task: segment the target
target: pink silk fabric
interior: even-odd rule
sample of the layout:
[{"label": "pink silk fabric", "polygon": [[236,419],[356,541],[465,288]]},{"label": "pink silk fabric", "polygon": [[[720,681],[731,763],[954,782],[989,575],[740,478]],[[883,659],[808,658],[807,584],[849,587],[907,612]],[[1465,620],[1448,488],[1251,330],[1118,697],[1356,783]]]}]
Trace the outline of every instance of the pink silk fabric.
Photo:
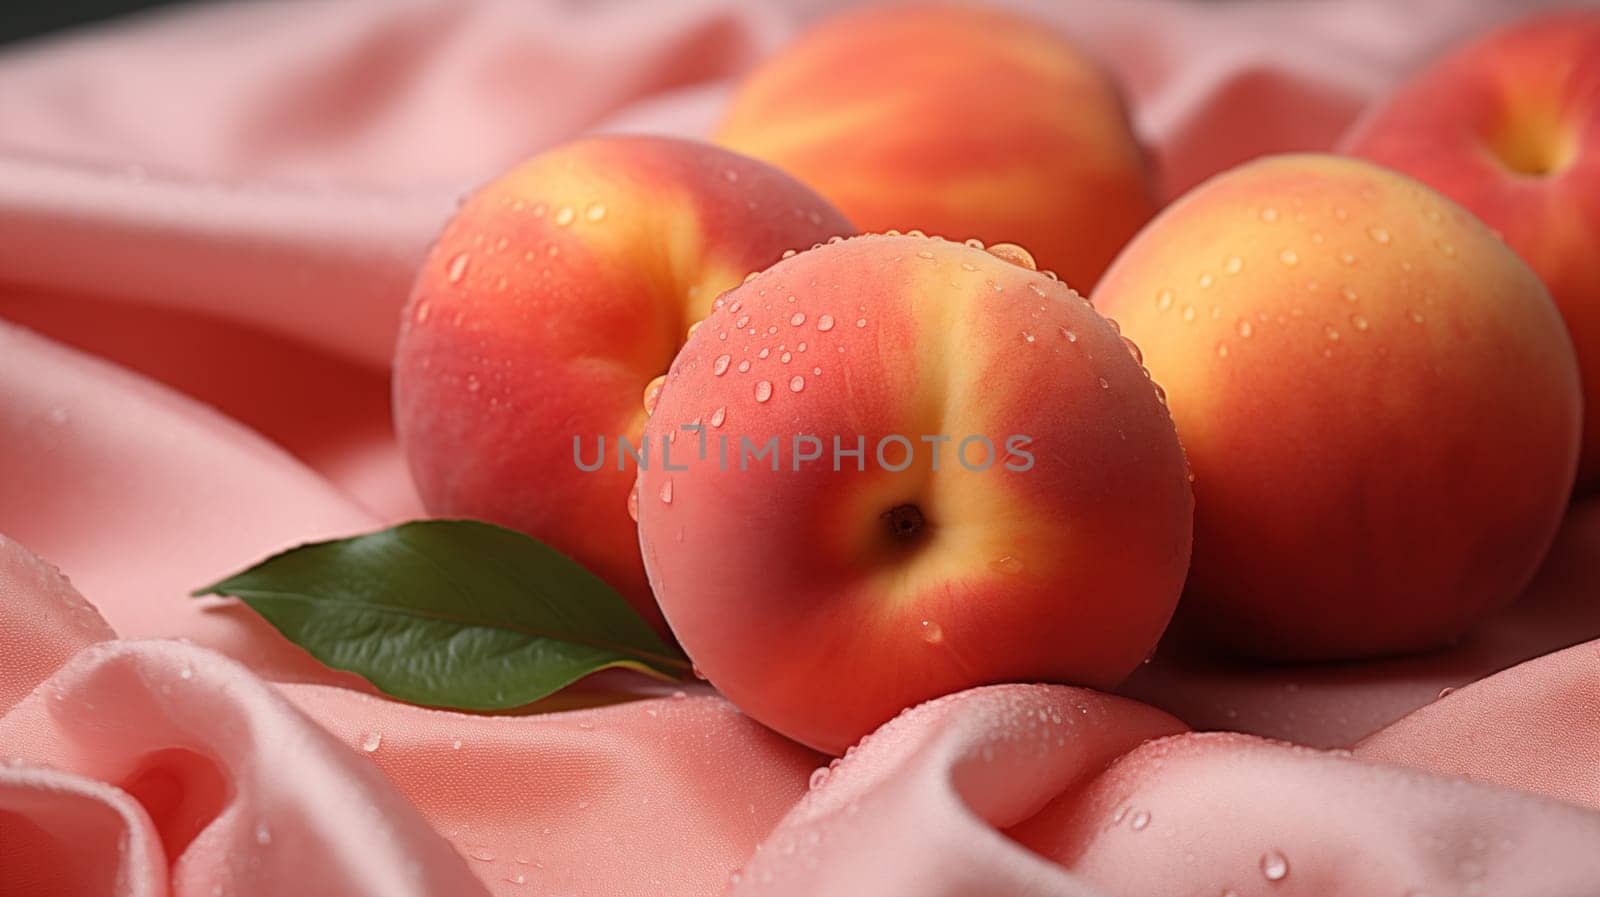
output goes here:
[{"label": "pink silk fabric", "polygon": [[[413,267],[464,191],[541,148],[592,129],[704,134],[737,75],[838,2],[396,3],[374,1],[181,9],[0,52],[0,678],[0,895],[717,895],[1208,895],[1314,897],[1484,894],[1577,897],[1600,891],[1600,501],[1577,503],[1546,566],[1526,597],[1451,651],[1384,663],[1266,668],[1210,661],[1175,632],[1118,695],[1021,683],[977,689],[907,711],[834,763],[762,729],[703,686],[678,693],[619,674],[599,675],[521,715],[479,716],[416,708],[384,699],[358,678],[323,668],[235,602],[184,595],[275,550],[421,515],[388,427],[387,362]],[[1186,4],[1165,0],[1013,3],[1073,35],[1121,76],[1170,195],[1260,152],[1329,148],[1365,105],[1446,46],[1531,5],[1437,0]]]}]

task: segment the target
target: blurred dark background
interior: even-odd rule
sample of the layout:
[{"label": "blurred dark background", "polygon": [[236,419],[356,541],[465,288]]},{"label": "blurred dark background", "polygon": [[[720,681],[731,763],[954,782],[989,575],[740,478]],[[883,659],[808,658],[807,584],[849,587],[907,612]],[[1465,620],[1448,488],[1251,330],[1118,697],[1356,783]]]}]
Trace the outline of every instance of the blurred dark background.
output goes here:
[{"label": "blurred dark background", "polygon": [[178,6],[195,0],[0,0],[0,45],[65,29],[73,26],[122,16],[150,8]]}]

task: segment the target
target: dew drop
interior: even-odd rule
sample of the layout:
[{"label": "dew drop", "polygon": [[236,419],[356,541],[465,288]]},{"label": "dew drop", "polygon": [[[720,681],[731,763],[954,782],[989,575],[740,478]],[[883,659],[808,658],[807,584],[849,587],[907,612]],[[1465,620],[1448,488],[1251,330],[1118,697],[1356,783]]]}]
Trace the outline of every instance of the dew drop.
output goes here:
[{"label": "dew drop", "polygon": [[1078,339],[1078,335],[1073,330],[1064,327],[1059,328],[1062,335],[1069,343],[1076,343]]},{"label": "dew drop", "polygon": [[1341,289],[1341,296],[1348,302],[1356,302],[1358,299],[1358,295],[1355,290],[1347,286]]},{"label": "dew drop", "polygon": [[770,348],[764,346],[758,353],[758,358],[763,360],[769,357],[771,352]]},{"label": "dew drop", "polygon": [[1325,333],[1329,341],[1337,342],[1340,338],[1340,334],[1339,331],[1330,325],[1325,327]]},{"label": "dew drop", "polygon": [[559,226],[566,226],[571,224],[577,215],[571,206],[562,206],[556,212],[553,217],[554,222]]},{"label": "dew drop", "polygon": [[787,365],[792,359],[792,353],[785,351],[780,355],[780,362]]},{"label": "dew drop", "polygon": [[834,328],[835,323],[834,319],[831,315],[823,314],[817,320],[816,329],[821,332],[826,332]]},{"label": "dew drop", "polygon": [[1243,264],[1243,260],[1238,256],[1231,256],[1226,261],[1224,265],[1224,271],[1229,274],[1237,274],[1242,270]]},{"label": "dew drop", "polygon": [[1098,379],[1099,387],[1104,390],[1109,388],[1109,382],[1106,378],[1102,377]]},{"label": "dew drop", "polygon": [[740,373],[747,373],[751,368],[751,363],[748,359],[740,360],[736,370]]},{"label": "dew drop", "polygon": [[943,635],[942,627],[937,623],[933,621],[924,619],[919,622],[919,637],[925,642],[929,644],[937,644],[942,643]]},{"label": "dew drop", "polygon": [[916,253],[919,258],[930,260],[935,258],[934,254],[930,251],[926,250],[921,250]]},{"label": "dew drop", "polygon": [[856,322],[857,328],[865,328],[867,325],[867,320],[864,318],[858,318]]},{"label": "dew drop", "polygon": [[1216,346],[1216,353],[1219,358],[1226,358],[1229,354],[1229,346],[1224,342],[1219,342]]},{"label": "dew drop", "polygon": [[1156,301],[1157,309],[1163,311],[1170,309],[1175,299],[1175,295],[1171,289],[1163,289],[1157,294]]},{"label": "dew drop", "polygon": [[713,364],[712,368],[714,376],[724,376],[729,367],[731,362],[731,356],[728,354],[722,354],[716,358]]},{"label": "dew drop", "polygon": [[1016,244],[1003,242],[994,244],[986,249],[989,253],[1002,260],[1029,270],[1037,270],[1037,263],[1033,256],[1026,249]]},{"label": "dew drop", "polygon": [[760,380],[755,386],[754,395],[757,402],[764,403],[770,399],[772,394],[772,384],[766,380]]},{"label": "dew drop", "polygon": [[1120,337],[1124,345],[1136,363],[1143,365],[1143,357],[1142,352],[1133,340],[1125,336]]},{"label": "dew drop", "polygon": [[1372,240],[1381,245],[1388,245],[1391,241],[1391,236],[1388,230],[1382,227],[1375,226],[1368,229],[1368,233]]},{"label": "dew drop", "polygon": [[1420,324],[1424,323],[1425,318],[1419,311],[1411,310],[1408,314],[1413,323],[1420,325]]},{"label": "dew drop", "polygon": [[1259,217],[1262,221],[1270,223],[1279,219],[1279,213],[1277,209],[1273,207],[1267,207],[1262,210]]},{"label": "dew drop", "polygon": [[1187,322],[1191,322],[1195,320],[1196,316],[1196,311],[1193,305],[1187,305],[1183,308],[1182,315],[1183,320]]},{"label": "dew drop", "polygon": [[1010,555],[1004,555],[994,560],[991,564],[992,568],[1003,573],[1013,575],[1020,573],[1024,570],[1024,565],[1022,561],[1015,557]]},{"label": "dew drop", "polygon": [[801,312],[796,312],[790,319],[790,324],[793,326],[799,326],[803,324],[805,320],[805,315]]},{"label": "dew drop", "polygon": [[714,428],[720,428],[723,424],[726,418],[726,407],[718,407],[712,414],[709,419],[710,425]]},{"label": "dew drop", "polygon": [[671,504],[673,496],[673,480],[667,479],[661,487],[658,493],[658,497],[663,504]]},{"label": "dew drop", "polygon": [[265,822],[257,824],[254,834],[255,840],[258,845],[263,846],[271,845],[272,837],[271,831]]},{"label": "dew drop", "polygon": [[1249,338],[1253,333],[1253,326],[1248,320],[1240,318],[1237,324],[1237,330],[1240,336],[1244,338]]},{"label": "dew drop", "polygon": [[470,254],[463,252],[454,256],[449,263],[447,270],[449,282],[453,284],[459,283],[465,275],[470,262]]},{"label": "dew drop", "polygon": [[600,203],[592,203],[586,208],[585,216],[589,222],[598,222],[604,219],[607,213],[606,207]]},{"label": "dew drop", "polygon": [[425,323],[428,318],[430,311],[430,302],[423,300],[418,302],[417,306],[414,313],[414,321],[418,324]]},{"label": "dew drop", "polygon": [[378,750],[382,742],[382,737],[381,733],[374,731],[365,736],[360,746],[363,751],[368,753],[372,753]]},{"label": "dew drop", "polygon": [[1367,319],[1358,314],[1351,316],[1350,320],[1353,327],[1359,331],[1364,331],[1368,330],[1370,325]]},{"label": "dew drop", "polygon": [[804,378],[797,375],[792,378],[789,383],[789,387],[791,391],[796,393],[800,392],[804,389],[805,383]]},{"label": "dew drop", "polygon": [[666,374],[655,376],[647,385],[643,394],[643,407],[647,414],[653,414],[658,403],[666,378]]},{"label": "dew drop", "polygon": [[1299,260],[1296,252],[1291,249],[1283,249],[1279,255],[1279,260],[1285,265],[1292,266],[1297,264]]},{"label": "dew drop", "polygon": [[1289,873],[1289,861],[1281,852],[1272,849],[1262,856],[1260,862],[1260,868],[1263,876],[1269,881],[1280,881],[1286,878]]},{"label": "dew drop", "polygon": [[1130,822],[1130,827],[1135,831],[1142,831],[1147,827],[1150,821],[1150,813],[1144,811],[1140,811],[1134,814]]},{"label": "dew drop", "polygon": [[1200,275],[1198,279],[1198,285],[1203,289],[1208,289],[1214,284],[1215,280],[1214,275],[1209,272],[1205,272]]}]

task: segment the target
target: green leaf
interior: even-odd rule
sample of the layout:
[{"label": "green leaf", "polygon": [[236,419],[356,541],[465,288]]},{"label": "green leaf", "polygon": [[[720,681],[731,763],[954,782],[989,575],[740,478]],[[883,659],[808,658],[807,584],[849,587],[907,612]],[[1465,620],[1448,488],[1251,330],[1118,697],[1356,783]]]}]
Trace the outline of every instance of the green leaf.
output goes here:
[{"label": "green leaf", "polygon": [[327,666],[360,674],[388,695],[422,705],[491,711],[525,705],[601,669],[621,667],[669,680],[681,678],[692,668],[608,585],[574,561],[528,535],[469,519],[416,521],[358,537],[304,545],[271,557],[192,595],[234,595]]}]

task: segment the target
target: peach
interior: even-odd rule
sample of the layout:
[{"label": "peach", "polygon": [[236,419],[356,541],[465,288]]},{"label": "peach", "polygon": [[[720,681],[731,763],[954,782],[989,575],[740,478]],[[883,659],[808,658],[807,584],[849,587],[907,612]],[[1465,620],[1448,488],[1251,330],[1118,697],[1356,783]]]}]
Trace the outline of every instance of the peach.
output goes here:
[{"label": "peach", "polygon": [[715,296],[790,250],[854,230],[833,208],[786,174],[720,148],[678,140],[634,137],[585,139],[544,153],[473,193],[449,222],[421,270],[404,317],[394,363],[394,421],[414,478],[430,513],[483,519],[527,532],[573,557],[605,579],[659,626],[661,619],[649,592],[626,502],[635,474],[612,463],[588,472],[574,461],[591,458],[603,437],[608,453],[621,436],[638,446],[644,421],[638,398],[648,381],[664,372],[683,341],[686,327],[706,315]]},{"label": "peach", "polygon": [[982,248],[925,237],[876,235],[830,244],[781,262],[725,295],[675,360],[645,432],[654,445],[671,449],[640,474],[639,527],[649,577],[674,632],[702,673],[745,712],[789,737],[836,754],[909,705],[978,684],[1026,679],[1112,687],[1147,656],[1170,618],[1187,566],[1193,514],[1187,472],[1168,412],[1129,345],[1068,286],[1033,269],[1027,253],[1013,246]]},{"label": "peach", "polygon": [[[1600,399],[1600,10],[1539,16],[1495,31],[1434,65],[1371,112],[1347,139],[1348,151],[1414,176],[1456,200],[1498,231],[1542,278],[1562,312],[1576,346],[1586,397]],[[1600,413],[1586,418],[1578,484],[1590,489],[1600,486]]]},{"label": "peach", "polygon": [[1557,311],[1534,272],[1472,215],[1416,181],[1362,161],[1333,156],[1291,155],[1259,160],[1217,176],[1170,206],[1122,252],[1095,293],[1095,302],[1143,347],[1150,370],[1168,388],[1174,416],[1196,477],[1195,551],[1180,617],[1242,653],[1270,659],[1352,658],[1432,648],[1456,638],[1487,611],[1510,602],[1530,578],[1554,537],[1574,477],[1582,405],[1572,347]]},{"label": "peach", "polygon": [[1021,243],[1069,283],[1087,291],[1120,248],[1158,208],[1152,175],[1113,79],[1074,46],[1039,23],[1001,12],[958,7],[893,6],[861,10],[827,20],[761,66],[740,86],[714,138],[724,145],[775,164],[808,182],[867,231],[916,228],[950,237]]}]

